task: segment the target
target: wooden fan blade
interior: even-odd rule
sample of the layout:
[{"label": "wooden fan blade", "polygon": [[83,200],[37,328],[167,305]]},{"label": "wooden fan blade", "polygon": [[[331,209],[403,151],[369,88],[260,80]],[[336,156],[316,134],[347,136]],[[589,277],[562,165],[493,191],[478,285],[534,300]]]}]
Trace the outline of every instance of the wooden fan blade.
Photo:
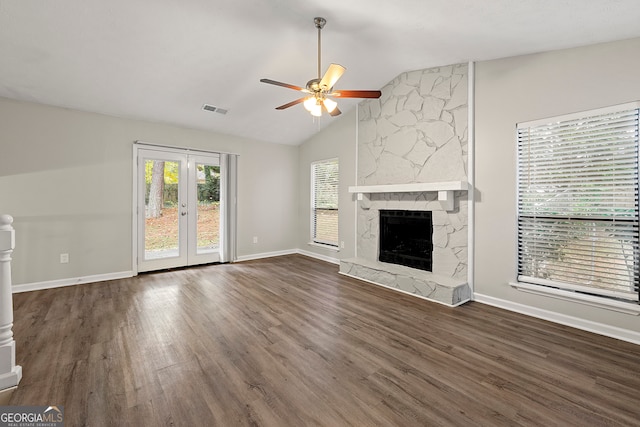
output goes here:
[{"label": "wooden fan blade", "polygon": [[260,82],[279,86],[292,89],[294,90],[306,92],[306,89],[301,88],[301,87],[285,83],[284,83],[269,79],[261,79]]},{"label": "wooden fan blade", "polygon": [[323,89],[328,91],[332,88],[345,71],[345,69],[342,65],[332,63],[327,70],[321,80],[319,86]]},{"label": "wooden fan blade", "polygon": [[306,97],[305,98],[301,98],[288,103],[280,106],[275,108],[278,110],[283,110],[292,106],[296,105],[305,101]]},{"label": "wooden fan blade", "polygon": [[329,94],[329,96],[332,96],[346,98],[379,98],[381,95],[381,91],[369,90],[340,90]]}]

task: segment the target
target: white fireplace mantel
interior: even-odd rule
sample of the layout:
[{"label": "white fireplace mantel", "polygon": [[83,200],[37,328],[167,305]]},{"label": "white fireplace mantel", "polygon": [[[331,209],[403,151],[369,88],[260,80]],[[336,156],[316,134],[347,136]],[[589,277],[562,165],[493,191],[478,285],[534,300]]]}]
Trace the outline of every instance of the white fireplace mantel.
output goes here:
[{"label": "white fireplace mantel", "polygon": [[357,193],[357,200],[362,200],[364,194],[379,193],[405,193],[428,192],[438,192],[438,198],[444,210],[450,211],[454,209],[454,191],[459,190],[469,191],[469,185],[467,181],[447,181],[445,182],[417,183],[401,184],[372,185],[362,186],[350,186],[348,189],[349,193]]}]

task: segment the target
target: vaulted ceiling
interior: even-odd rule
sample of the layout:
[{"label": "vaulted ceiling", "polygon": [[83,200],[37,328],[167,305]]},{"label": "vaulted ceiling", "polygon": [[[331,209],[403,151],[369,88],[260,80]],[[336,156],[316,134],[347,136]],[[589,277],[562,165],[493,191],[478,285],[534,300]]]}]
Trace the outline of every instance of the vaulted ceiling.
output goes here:
[{"label": "vaulted ceiling", "polygon": [[[617,40],[640,37],[640,2],[636,0],[315,0],[106,0],[0,0],[0,96],[123,117],[161,122],[283,144],[299,144],[336,119],[326,116],[315,120],[299,105],[280,112],[273,108],[300,97],[297,91],[259,83],[262,77],[302,86],[317,75],[317,32],[312,19],[318,15],[328,19],[322,34],[322,72],[332,61],[348,68],[335,88],[352,89],[378,89],[404,71],[470,61],[477,61]],[[201,109],[205,103],[229,110],[226,116]],[[339,100],[343,113],[355,107],[357,100]]]}]

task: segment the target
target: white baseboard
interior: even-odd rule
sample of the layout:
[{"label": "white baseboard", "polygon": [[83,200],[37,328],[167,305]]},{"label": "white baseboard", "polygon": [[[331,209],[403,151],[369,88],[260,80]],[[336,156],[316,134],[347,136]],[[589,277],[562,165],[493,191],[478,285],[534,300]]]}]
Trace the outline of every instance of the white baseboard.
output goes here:
[{"label": "white baseboard", "polygon": [[[17,293],[55,288],[82,284],[98,282],[132,277],[135,275],[133,271],[118,272],[72,278],[12,285],[12,293]],[[300,254],[318,259],[335,264],[339,264],[339,260],[334,258],[329,257],[298,249],[288,249],[290,250],[277,251],[247,255],[238,257],[237,261],[246,261],[271,257],[295,254]]]},{"label": "white baseboard", "polygon": [[310,257],[334,264],[339,265],[340,261],[339,259],[331,257],[300,249],[292,249],[288,250],[278,251],[239,256],[236,261],[238,262],[245,261],[260,259],[293,254],[298,254]]},{"label": "white baseboard", "polygon": [[12,292],[16,293],[47,289],[90,283],[126,278],[133,277],[134,273],[131,271],[124,271],[122,272],[110,273],[73,278],[61,279],[56,280],[14,285],[12,287]]},{"label": "white baseboard", "polygon": [[583,330],[633,343],[640,345],[640,333],[633,331],[612,326],[554,312],[526,305],[481,294],[475,292],[474,299],[477,302],[489,305],[534,317]]},{"label": "white baseboard", "polygon": [[308,251],[300,249],[299,248],[296,252],[296,253],[313,258],[317,259],[334,264],[339,265],[340,263],[340,259],[323,255]]},{"label": "white baseboard", "polygon": [[277,251],[254,254],[238,256],[236,260],[237,262],[253,260],[273,257],[295,254],[299,252],[295,249],[291,249],[289,250]]}]

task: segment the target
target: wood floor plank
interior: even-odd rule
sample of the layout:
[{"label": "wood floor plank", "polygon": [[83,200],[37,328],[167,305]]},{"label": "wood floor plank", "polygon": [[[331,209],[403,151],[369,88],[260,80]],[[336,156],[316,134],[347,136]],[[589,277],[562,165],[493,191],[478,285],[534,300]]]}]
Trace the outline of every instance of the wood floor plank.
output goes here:
[{"label": "wood floor plank", "polygon": [[391,426],[479,425],[494,426],[640,426],[640,346],[472,302],[452,309],[337,274],[337,266],[300,255],[292,255],[261,260],[159,272],[120,280],[15,294],[14,330],[17,363],[23,366],[23,379],[10,399],[9,405],[64,405],[66,425],[169,426]]}]

